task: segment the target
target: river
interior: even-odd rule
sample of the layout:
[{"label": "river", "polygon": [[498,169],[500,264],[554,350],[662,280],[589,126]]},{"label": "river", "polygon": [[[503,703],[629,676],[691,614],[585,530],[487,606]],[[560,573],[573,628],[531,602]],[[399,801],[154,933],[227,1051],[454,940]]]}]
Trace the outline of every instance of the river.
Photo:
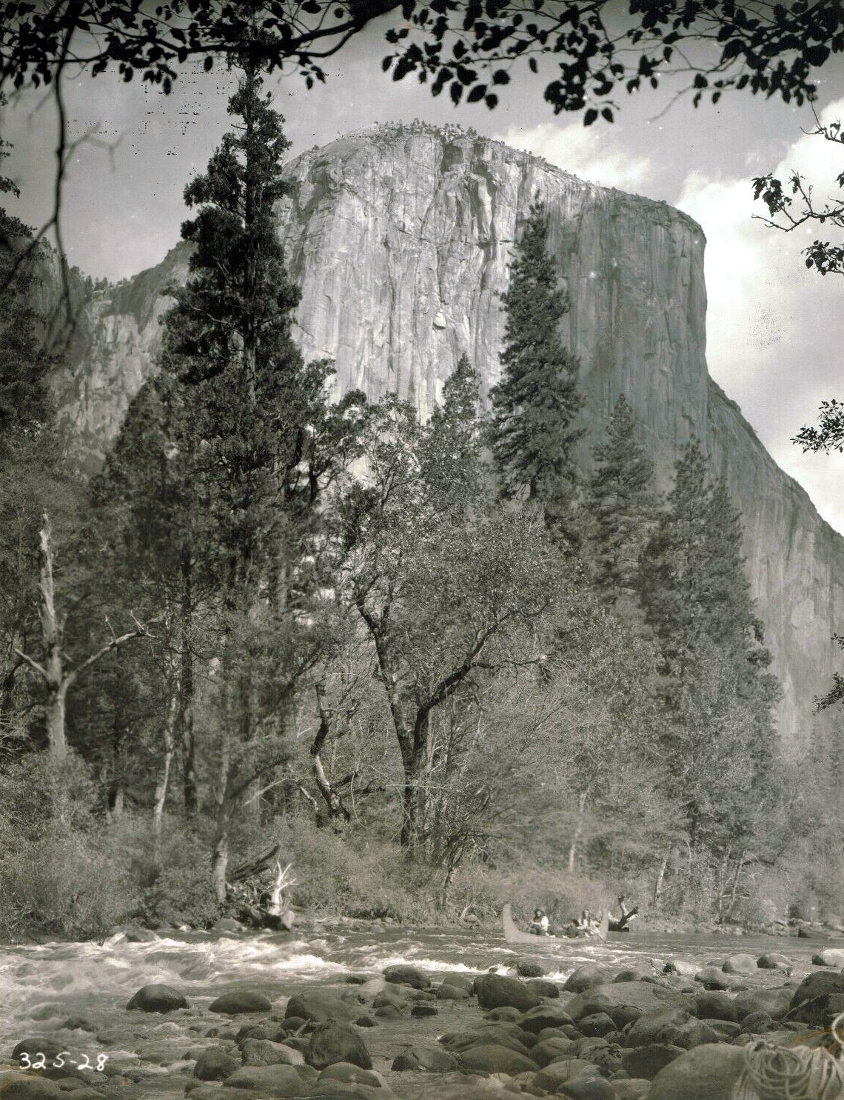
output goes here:
[{"label": "river", "polygon": [[[2,1015],[2,1054],[7,1059],[17,1041],[37,1036],[54,1037],[67,1049],[87,1051],[92,1061],[98,1051],[136,1053],[139,1042],[206,1037],[209,1003],[225,991],[249,988],[265,992],[278,1012],[286,998],[314,984],[337,987],[349,972],[376,978],[387,965],[412,963],[436,980],[438,972],[472,974],[495,967],[505,974],[517,957],[532,954],[530,946],[508,946],[495,934],[442,930],[347,931],[327,928],[308,934],[170,932],[153,942],[131,944],[118,936],[101,943],[52,943],[0,949],[0,1011]],[[812,971],[811,957],[822,945],[805,939],[752,936],[698,936],[643,933],[611,936],[608,945],[587,941],[563,941],[560,949],[545,948],[553,980],[562,981],[582,963],[600,963],[615,971],[637,965],[657,974],[668,959],[682,957],[703,964],[723,961],[729,953],[784,953],[793,963],[795,980]],[[164,1017],[126,1012],[126,1003],[139,987],[155,982],[177,988],[188,999],[192,1010]],[[71,1015],[89,1020],[90,1032],[61,1029]],[[166,1072],[180,1069],[177,1057]]]}]

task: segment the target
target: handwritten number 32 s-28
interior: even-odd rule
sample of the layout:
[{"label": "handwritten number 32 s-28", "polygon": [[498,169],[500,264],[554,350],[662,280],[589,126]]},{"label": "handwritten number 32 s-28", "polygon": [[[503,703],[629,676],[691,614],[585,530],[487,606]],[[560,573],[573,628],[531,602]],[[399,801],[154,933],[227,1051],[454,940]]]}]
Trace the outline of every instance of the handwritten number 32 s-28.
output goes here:
[{"label": "handwritten number 32 s-28", "polygon": [[[23,1052],[20,1056],[23,1069],[46,1069],[46,1055],[42,1052],[36,1052],[35,1061],[31,1061],[28,1052]],[[108,1055],[100,1053],[97,1057],[95,1066],[91,1064],[86,1053],[82,1055],[84,1062],[72,1063],[79,1069],[94,1069],[102,1073],[105,1063],[108,1059]],[[52,1062],[52,1068],[61,1068],[65,1063],[64,1055],[69,1055],[70,1051],[60,1051]]]}]

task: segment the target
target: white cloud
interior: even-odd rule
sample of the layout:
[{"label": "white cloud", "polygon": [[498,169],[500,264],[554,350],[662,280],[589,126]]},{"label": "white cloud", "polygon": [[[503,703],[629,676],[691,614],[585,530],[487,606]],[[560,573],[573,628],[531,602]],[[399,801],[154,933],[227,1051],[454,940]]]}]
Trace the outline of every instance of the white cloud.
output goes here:
[{"label": "white cloud", "polygon": [[[844,169],[844,149],[815,136],[799,135],[779,165],[753,164],[746,178],[713,179],[697,172],[687,176],[676,204],[701,223],[707,237],[706,278],[709,303],[707,328],[709,372],[738,403],[776,460],[807,489],[824,518],[844,533],[844,460],[839,456],[804,455],[789,441],[802,425],[814,421],[820,400],[834,396],[844,399],[844,380],[840,350],[844,344],[844,280],[807,270],[800,250],[817,237],[836,240],[836,230],[814,224],[786,235],[752,218],[766,212],[762,203],[753,203],[750,176],[772,170],[781,180],[797,169],[815,183],[817,196],[836,193],[835,177]],[[823,121],[844,116],[844,99],[824,112]]]},{"label": "white cloud", "polygon": [[579,123],[560,125],[550,122],[526,129],[512,125],[498,138],[510,146],[527,151],[543,158],[552,164],[583,179],[606,186],[629,190],[641,190],[649,174],[650,161],[645,157],[631,155],[619,145],[615,136],[611,136],[605,128],[585,127]]}]

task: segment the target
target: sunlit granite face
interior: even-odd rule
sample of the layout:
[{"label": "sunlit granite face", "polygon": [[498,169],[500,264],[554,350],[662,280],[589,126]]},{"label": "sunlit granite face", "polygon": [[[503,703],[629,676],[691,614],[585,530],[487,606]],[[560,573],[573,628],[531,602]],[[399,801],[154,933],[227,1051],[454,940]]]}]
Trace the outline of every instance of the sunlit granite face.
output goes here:
[{"label": "sunlit granite face", "polygon": [[[292,194],[279,206],[279,223],[291,271],[303,290],[296,333],[305,355],[334,358],[336,394],[357,386],[373,397],[395,389],[427,416],[462,351],[466,350],[483,376],[485,392],[498,378],[503,319],[499,296],[506,286],[509,255],[529,205],[538,196],[550,214],[550,245],[571,301],[564,334],[580,358],[587,433],[580,452],[584,466],[613,401],[624,391],[639,416],[641,436],[656,460],[662,486],[666,487],[678,447],[695,434],[707,445],[715,469],[726,473],[736,503],[744,513],[748,569],[783,689],[779,728],[792,744],[808,735],[813,697],[826,689],[838,654],[830,635],[844,628],[844,541],[821,520],[805,493],[776,466],[732,402],[708,377],[705,356],[704,235],[697,223],[669,206],[584,182],[529,155],[455,127],[440,129],[414,124],[365,130],[304,154],[288,166]],[[186,277],[188,249],[178,244],[160,265],[93,297],[78,325],[71,367],[55,378],[63,414],[94,462],[117,431],[128,402],[153,369],[166,284]]]}]

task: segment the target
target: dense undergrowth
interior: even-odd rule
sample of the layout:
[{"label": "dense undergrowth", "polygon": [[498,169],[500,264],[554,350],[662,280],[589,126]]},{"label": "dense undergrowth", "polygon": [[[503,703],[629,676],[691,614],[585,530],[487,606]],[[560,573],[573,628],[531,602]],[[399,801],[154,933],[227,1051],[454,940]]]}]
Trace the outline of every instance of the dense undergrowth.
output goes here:
[{"label": "dense undergrowth", "polygon": [[[116,818],[97,811],[96,784],[77,756],[58,767],[46,755],[32,753],[6,768],[0,776],[0,938],[8,943],[44,936],[79,940],[107,936],[117,925],[136,921],[155,928],[188,925],[205,929],[230,912],[215,902],[208,851],[207,823],[200,817],[193,826],[182,818],[165,816],[158,845],[149,814],[128,811]],[[414,925],[455,924],[469,917],[494,928],[504,901],[516,900],[524,911],[541,904],[560,923],[586,905],[594,909],[612,903],[622,887],[641,902],[647,920],[647,880],[620,883],[606,875],[575,873],[546,859],[540,867],[524,857],[496,866],[468,859],[455,871],[444,898],[442,868],[404,854],[395,840],[350,827],[342,832],[290,815],[239,830],[234,849],[235,860],[253,858],[271,839],[280,843],[284,858],[293,862],[296,884],[290,897],[295,909],[317,915],[389,920]],[[787,911],[796,893],[805,900],[796,908],[806,917],[828,914],[842,899],[829,892],[836,884],[813,877],[811,870],[797,883],[794,871],[764,869],[751,878],[734,919],[760,928]],[[706,923],[712,920],[712,898],[702,891],[688,895],[681,910],[666,901],[660,915]]]}]

